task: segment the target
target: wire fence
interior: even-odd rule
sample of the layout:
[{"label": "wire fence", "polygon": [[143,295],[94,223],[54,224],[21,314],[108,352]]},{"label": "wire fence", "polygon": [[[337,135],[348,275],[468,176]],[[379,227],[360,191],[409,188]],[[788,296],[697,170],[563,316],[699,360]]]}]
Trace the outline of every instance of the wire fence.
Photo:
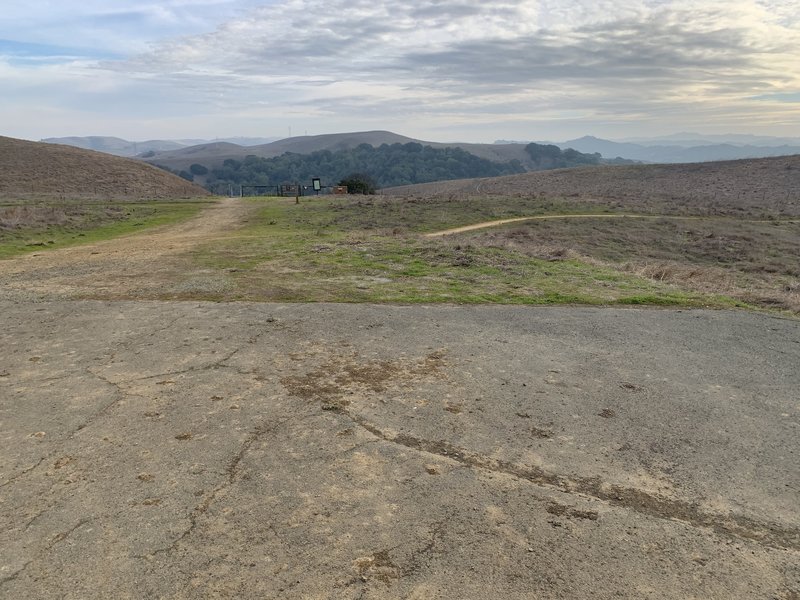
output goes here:
[{"label": "wire fence", "polygon": [[294,184],[269,185],[244,184],[239,186],[229,185],[229,196],[250,197],[256,196],[275,197],[293,197],[327,195],[344,195],[348,193],[347,186],[322,186],[318,191],[309,186]]}]

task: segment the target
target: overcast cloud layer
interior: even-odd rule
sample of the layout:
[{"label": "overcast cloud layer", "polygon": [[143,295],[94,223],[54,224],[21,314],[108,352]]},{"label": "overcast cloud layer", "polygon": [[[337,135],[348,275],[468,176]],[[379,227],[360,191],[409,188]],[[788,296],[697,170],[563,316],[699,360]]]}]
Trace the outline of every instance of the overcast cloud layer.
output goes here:
[{"label": "overcast cloud layer", "polygon": [[52,2],[6,0],[0,22],[1,134],[34,139],[54,135],[117,135],[131,139],[243,135],[278,136],[373,129],[387,129],[423,139],[478,141],[498,139],[562,139],[585,134],[613,137],[665,134],[683,130],[800,136],[800,8],[797,0],[527,0],[489,3],[473,0],[422,0],[405,4],[359,0],[181,0],[141,2],[91,0]]}]

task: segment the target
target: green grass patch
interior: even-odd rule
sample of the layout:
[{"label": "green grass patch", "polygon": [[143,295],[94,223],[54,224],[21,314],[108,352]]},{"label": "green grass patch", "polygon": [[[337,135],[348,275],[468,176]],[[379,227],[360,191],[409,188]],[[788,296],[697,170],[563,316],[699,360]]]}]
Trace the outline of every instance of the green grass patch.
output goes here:
[{"label": "green grass patch", "polygon": [[[194,257],[204,268],[225,271],[233,283],[232,289],[214,298],[221,300],[405,303],[492,303],[542,305],[561,304],[690,306],[730,306],[732,302],[719,297],[684,291],[674,286],[573,259],[545,260],[510,248],[464,245],[451,238],[424,238],[418,232],[492,218],[505,218],[515,205],[513,201],[501,208],[491,207],[483,200],[455,206],[451,212],[442,215],[439,206],[388,206],[389,200],[349,199],[315,199],[297,204],[292,200],[255,200],[262,204],[252,222],[232,238],[208,244],[195,252]],[[401,227],[392,226],[406,219],[409,225]],[[483,214],[491,209],[495,215]]]},{"label": "green grass patch", "polygon": [[96,242],[138,232],[154,227],[176,223],[190,218],[209,205],[209,201],[167,202],[96,203],[63,202],[44,204],[0,206],[0,259],[36,251],[60,248]]},{"label": "green grass patch", "polygon": [[304,197],[299,205],[292,200],[274,198],[254,200],[262,205],[259,211],[259,217],[262,223],[274,222],[283,226],[289,222],[291,226],[321,231],[381,231],[395,233],[425,233],[487,221],[548,214],[609,214],[616,210],[590,202],[579,202],[562,199],[544,199],[513,197],[446,198],[404,198],[376,196],[333,196],[309,199]]}]

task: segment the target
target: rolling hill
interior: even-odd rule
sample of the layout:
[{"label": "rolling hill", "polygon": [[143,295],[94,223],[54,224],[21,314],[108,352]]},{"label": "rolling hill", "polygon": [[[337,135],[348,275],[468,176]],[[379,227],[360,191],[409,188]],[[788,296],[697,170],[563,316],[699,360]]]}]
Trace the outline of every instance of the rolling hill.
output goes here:
[{"label": "rolling hill", "polygon": [[446,196],[457,198],[476,196],[566,198],[578,200],[618,200],[645,210],[649,206],[661,212],[682,213],[706,210],[719,214],[743,214],[754,211],[761,215],[767,214],[800,216],[800,155],[782,157],[703,163],[656,165],[599,166],[534,172],[493,178],[447,181],[384,189],[383,194],[421,197]]},{"label": "rolling hill", "polygon": [[599,153],[606,158],[619,157],[653,163],[679,163],[721,161],[791,155],[800,153],[800,144],[763,145],[722,143],[714,143],[701,140],[694,142],[687,140],[681,140],[668,144],[620,143],[589,136],[580,138],[555,144],[563,149],[570,148],[586,153]]},{"label": "rolling hill", "polygon": [[248,138],[240,137],[210,140],[194,139],[131,141],[116,137],[106,136],[73,136],[69,137],[46,138],[39,141],[46,143],[65,145],[102,152],[118,156],[133,157],[159,152],[164,152],[217,142],[226,142],[241,146],[249,146],[270,143],[278,138]]},{"label": "rolling hill", "polygon": [[40,141],[44,143],[64,145],[111,154],[118,156],[133,157],[142,153],[176,150],[187,146],[177,142],[165,140],[151,140],[139,142],[132,142],[121,138],[108,136],[87,136],[83,137],[73,136],[74,137],[47,138]]},{"label": "rolling hill", "polygon": [[0,136],[0,197],[11,198],[92,198],[139,199],[184,198],[208,195],[206,190],[183,179],[140,161],[68,146],[26,141]]},{"label": "rolling hill", "polygon": [[273,158],[287,153],[306,154],[326,150],[333,152],[355,148],[364,143],[377,147],[383,145],[417,143],[439,149],[446,148],[460,148],[480,158],[496,162],[509,162],[516,159],[524,165],[533,166],[523,144],[482,144],[430,142],[414,139],[387,131],[368,131],[361,132],[292,137],[266,144],[253,146],[243,146],[227,143],[219,143],[205,144],[182,149],[159,152],[145,158],[147,162],[167,167],[176,171],[188,170],[191,164],[198,163],[210,169],[221,166],[228,159],[242,161],[248,154],[263,158]]}]

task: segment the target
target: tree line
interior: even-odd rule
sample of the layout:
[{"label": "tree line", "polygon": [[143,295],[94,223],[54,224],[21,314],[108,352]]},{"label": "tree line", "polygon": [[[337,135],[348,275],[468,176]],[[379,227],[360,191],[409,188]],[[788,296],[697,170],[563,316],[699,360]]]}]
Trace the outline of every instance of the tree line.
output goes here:
[{"label": "tree line", "polygon": [[172,171],[191,182],[197,176],[205,177],[205,185],[213,193],[227,194],[230,184],[276,186],[283,184],[308,181],[319,176],[325,185],[336,184],[354,173],[366,175],[380,188],[445,180],[509,175],[533,170],[559,168],[600,163],[600,155],[585,154],[569,149],[563,151],[556,146],[529,144],[525,149],[531,160],[524,165],[518,160],[496,162],[476,156],[458,147],[437,148],[412,142],[404,144],[384,144],[378,147],[362,144],[354,148],[336,151],[322,150],[308,154],[286,153],[278,157],[266,158],[250,155],[241,160],[227,159],[220,167],[210,168],[200,164],[192,164],[188,171]]}]

